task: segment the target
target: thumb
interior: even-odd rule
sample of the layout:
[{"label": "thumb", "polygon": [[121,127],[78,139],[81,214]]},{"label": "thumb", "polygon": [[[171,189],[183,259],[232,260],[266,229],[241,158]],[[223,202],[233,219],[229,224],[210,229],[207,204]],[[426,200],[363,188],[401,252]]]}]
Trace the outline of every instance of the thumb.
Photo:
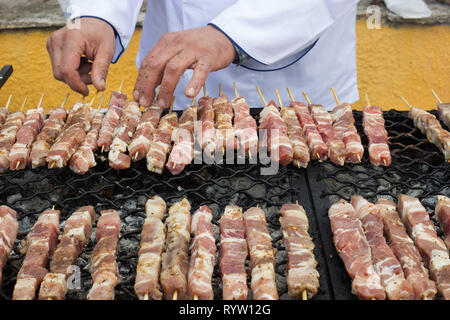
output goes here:
[{"label": "thumb", "polygon": [[92,69],[92,82],[95,88],[100,91],[104,91],[106,86],[106,79],[108,72],[109,66],[112,60],[114,53],[114,49],[109,48],[103,45],[104,46],[100,46],[93,62]]}]

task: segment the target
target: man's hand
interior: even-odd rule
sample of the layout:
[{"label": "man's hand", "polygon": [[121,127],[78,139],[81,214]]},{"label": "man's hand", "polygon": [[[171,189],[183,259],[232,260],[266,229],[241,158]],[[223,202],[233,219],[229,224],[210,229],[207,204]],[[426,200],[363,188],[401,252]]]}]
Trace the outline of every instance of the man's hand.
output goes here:
[{"label": "man's hand", "polygon": [[207,77],[210,72],[219,70],[224,68],[231,64],[235,58],[236,53],[232,43],[223,33],[211,26],[208,26],[200,28],[165,34],[151,50],[141,64],[133,95],[135,100],[142,106],[148,106],[152,103],[155,93],[155,89],[160,83],[160,88],[158,101],[158,105],[164,108],[169,106],[175,89],[180,77],[188,69],[194,69],[193,75],[185,90],[185,95],[189,97],[193,97],[197,95],[201,89]]},{"label": "man's hand", "polygon": [[65,82],[72,89],[86,96],[90,93],[87,85],[92,83],[97,90],[101,91],[105,90],[105,83],[108,69],[115,52],[115,37],[113,29],[106,22],[93,18],[80,18],[80,24],[81,28],[71,29],[64,27],[52,33],[47,42],[47,47],[51,60],[54,77],[58,80]]}]

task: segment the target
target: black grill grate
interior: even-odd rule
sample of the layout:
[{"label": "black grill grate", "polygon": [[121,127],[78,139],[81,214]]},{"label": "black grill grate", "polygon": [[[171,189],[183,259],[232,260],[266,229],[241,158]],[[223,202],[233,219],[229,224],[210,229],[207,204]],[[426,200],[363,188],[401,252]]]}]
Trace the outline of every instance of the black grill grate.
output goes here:
[{"label": "black grill grate", "polygon": [[[400,192],[416,190],[423,201],[438,193],[445,194],[450,193],[448,185],[450,170],[437,149],[426,141],[421,133],[416,130],[404,112],[391,111],[384,113],[393,153],[393,165],[389,168],[375,168],[369,164],[367,152],[361,165],[348,165],[339,168],[328,162],[311,164],[307,170],[281,166],[278,174],[271,176],[260,176],[260,165],[191,165],[178,177],[165,172],[162,176],[148,172],[143,161],[132,165],[130,169],[118,172],[108,167],[108,162],[98,158],[98,165],[83,176],[74,175],[68,168],[53,170],[42,168],[10,172],[0,175],[0,204],[6,204],[19,212],[19,234],[14,249],[3,271],[3,283],[0,292],[1,299],[10,299],[23,256],[19,251],[19,243],[26,235],[42,211],[55,205],[61,212],[61,227],[69,215],[77,208],[83,205],[94,205],[97,213],[104,209],[113,208],[120,211],[122,223],[118,260],[122,281],[116,289],[116,299],[136,299],[133,289],[141,229],[145,216],[144,207],[146,199],[157,194],[165,199],[168,206],[184,197],[188,198],[192,207],[192,212],[202,205],[209,205],[213,211],[214,233],[219,238],[218,220],[226,205],[237,204],[245,209],[258,205],[266,212],[269,230],[276,250],[278,291],[281,299],[288,299],[285,275],[287,260],[278,220],[280,205],[298,200],[308,213],[311,235],[315,244],[315,255],[317,260],[321,286],[318,295],[313,299],[351,299],[349,280],[341,261],[337,256],[332,241],[327,213],[330,202],[340,197],[348,200],[352,194],[358,193],[373,201],[377,195],[388,195],[395,198]],[[68,291],[67,299],[84,299],[92,283],[88,269],[94,242],[94,233],[86,246],[77,263],[81,270],[81,289]],[[220,277],[217,264],[212,278],[216,300],[221,298]],[[354,112],[357,123],[361,124],[361,112]],[[430,211],[434,206],[434,201],[424,203]],[[423,181],[423,187],[413,186],[417,180]],[[251,112],[256,114],[261,110],[255,109]]]}]

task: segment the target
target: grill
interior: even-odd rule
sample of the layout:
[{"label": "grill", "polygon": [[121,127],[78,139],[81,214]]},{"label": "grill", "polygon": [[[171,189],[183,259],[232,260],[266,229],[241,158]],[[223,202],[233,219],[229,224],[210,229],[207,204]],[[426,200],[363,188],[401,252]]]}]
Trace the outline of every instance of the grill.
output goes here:
[{"label": "grill", "polygon": [[[19,251],[21,239],[25,237],[42,211],[53,206],[61,211],[61,225],[76,208],[85,205],[94,205],[97,213],[110,207],[120,211],[122,226],[118,256],[119,272],[123,279],[116,289],[116,299],[123,300],[137,299],[133,290],[141,230],[145,217],[144,202],[155,193],[163,197],[169,206],[184,197],[189,198],[193,211],[203,204],[212,208],[215,238],[219,239],[219,218],[227,204],[237,204],[245,209],[257,205],[266,211],[268,226],[276,252],[276,278],[280,299],[289,299],[285,275],[287,259],[279,224],[279,210],[284,203],[298,201],[307,211],[310,224],[310,233],[315,244],[315,252],[320,278],[320,290],[313,299],[319,300],[338,299],[354,299],[350,292],[350,281],[341,261],[337,255],[333,245],[327,213],[330,204],[339,197],[349,200],[352,194],[358,193],[372,201],[379,195],[395,197],[402,192],[410,192],[419,197],[430,211],[434,208],[434,194],[450,194],[449,185],[450,169],[437,149],[426,141],[425,137],[416,129],[405,113],[391,110],[385,113],[386,125],[389,133],[394,165],[388,168],[375,168],[369,163],[367,153],[360,165],[335,166],[331,163],[311,163],[307,170],[281,166],[278,174],[271,176],[260,176],[261,165],[190,165],[180,176],[173,176],[166,171],[162,176],[147,171],[144,161],[133,164],[129,170],[117,171],[109,168],[107,159],[98,157],[98,165],[83,176],[74,175],[68,168],[49,170],[45,168],[8,172],[0,176],[0,204],[5,204],[15,209],[19,215],[19,233],[12,253],[3,271],[3,281],[0,299],[10,299],[23,258]],[[66,297],[73,300],[84,299],[92,284],[88,268],[94,244],[95,229],[77,263],[81,270],[81,285],[79,289],[70,289]],[[216,264],[213,279],[216,300],[221,298],[221,278]],[[361,124],[361,112],[355,112],[356,123]],[[253,108],[252,113],[256,116],[260,110]],[[364,145],[368,140],[362,135]]]}]

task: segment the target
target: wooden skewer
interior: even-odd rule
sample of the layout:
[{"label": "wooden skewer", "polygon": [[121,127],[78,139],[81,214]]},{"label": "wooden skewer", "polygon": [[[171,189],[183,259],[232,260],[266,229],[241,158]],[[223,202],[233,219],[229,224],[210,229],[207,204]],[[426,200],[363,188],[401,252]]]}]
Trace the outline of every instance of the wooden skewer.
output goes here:
[{"label": "wooden skewer", "polygon": [[288,87],[287,89],[288,93],[290,97],[291,101],[295,101],[294,97],[290,89]]},{"label": "wooden skewer", "polygon": [[149,300],[149,296],[147,292],[144,296],[144,300]]},{"label": "wooden skewer", "polygon": [[16,168],[15,169],[17,170],[21,162],[20,159],[16,164]]},{"label": "wooden skewer", "polygon": [[105,95],[104,93],[103,93],[100,100],[99,105],[98,103],[97,114],[100,110],[102,105]]},{"label": "wooden skewer", "polygon": [[65,103],[67,102],[69,95],[70,97],[70,92],[69,94],[68,92],[64,99],[61,105],[61,108],[64,108]]},{"label": "wooden skewer", "polygon": [[177,300],[178,296],[178,292],[176,289],[173,294],[173,300]]},{"label": "wooden skewer", "polygon": [[320,156],[317,152],[316,155],[317,159],[320,159]]},{"label": "wooden skewer", "polygon": [[52,168],[54,167],[56,162],[52,162],[50,166],[50,169],[54,169]]},{"label": "wooden skewer", "polygon": [[195,294],[193,298],[195,299],[193,300],[198,300],[198,296],[196,295]]},{"label": "wooden skewer", "polygon": [[105,145],[102,145],[101,152],[102,154],[104,151]]},{"label": "wooden skewer", "polygon": [[219,96],[222,96],[222,86],[220,82],[219,85]]},{"label": "wooden skewer", "polygon": [[156,90],[155,99],[154,98],[155,102],[159,97],[160,89],[160,85],[159,85]]},{"label": "wooden skewer", "polygon": [[369,97],[367,92],[366,91],[365,95],[368,107],[369,106],[371,105],[370,102]]},{"label": "wooden skewer", "polygon": [[281,98],[280,93],[279,95],[279,90],[276,88],[275,90],[277,98],[279,102],[280,106],[280,108],[284,108]]},{"label": "wooden skewer", "polygon": [[256,88],[260,96],[262,101],[263,101],[265,107],[266,105],[267,107],[267,103],[259,87],[260,86],[256,86]]},{"label": "wooden skewer", "polygon": [[237,87],[235,82],[233,82],[233,85],[236,98],[240,95],[238,95]]},{"label": "wooden skewer", "polygon": [[139,156],[139,150],[135,155],[135,159],[136,161]]},{"label": "wooden skewer", "polygon": [[10,95],[5,106],[5,108],[9,113],[9,106],[11,102],[12,98],[13,95],[11,93]]},{"label": "wooden skewer", "polygon": [[203,96],[206,97],[207,95],[206,87],[206,83],[204,83],[203,88]]},{"label": "wooden skewer", "polygon": [[361,162],[361,158],[360,158],[359,154],[356,154],[357,157],[359,162]]},{"label": "wooden skewer", "polygon": [[302,295],[302,300],[307,300],[307,291],[305,290],[303,290]]},{"label": "wooden skewer", "polygon": [[407,99],[405,99],[401,96],[399,94],[399,98],[411,109],[414,108],[405,100]]},{"label": "wooden skewer", "polygon": [[302,92],[309,105],[311,105],[311,102],[309,98],[305,92],[304,90],[303,92]]},{"label": "wooden skewer", "polygon": [[28,97],[29,96],[26,96],[21,107],[20,111],[24,112],[23,111],[23,110],[27,101]]},{"label": "wooden skewer", "polygon": [[124,79],[122,79],[122,80],[119,87],[118,92],[121,93],[122,93],[123,83],[124,85]]},{"label": "wooden skewer", "polygon": [[434,90],[435,89],[431,89],[431,91],[434,96],[438,102],[438,103],[442,104],[442,101],[441,100]]},{"label": "wooden skewer", "polygon": [[98,94],[98,91],[97,91],[92,99],[89,104],[89,105],[91,108]]},{"label": "wooden skewer", "polygon": [[340,103],[335,91],[334,87],[331,88],[331,89],[333,93],[335,100],[338,106],[339,104],[340,106]]},{"label": "wooden skewer", "polygon": [[191,104],[191,107],[195,105],[196,97],[193,97]]},{"label": "wooden skewer", "polygon": [[53,211],[55,209],[55,205],[53,205],[52,208]]},{"label": "wooden skewer", "polygon": [[38,104],[37,107],[38,108],[40,108],[42,104],[45,94],[44,92],[43,92],[40,99]]}]

